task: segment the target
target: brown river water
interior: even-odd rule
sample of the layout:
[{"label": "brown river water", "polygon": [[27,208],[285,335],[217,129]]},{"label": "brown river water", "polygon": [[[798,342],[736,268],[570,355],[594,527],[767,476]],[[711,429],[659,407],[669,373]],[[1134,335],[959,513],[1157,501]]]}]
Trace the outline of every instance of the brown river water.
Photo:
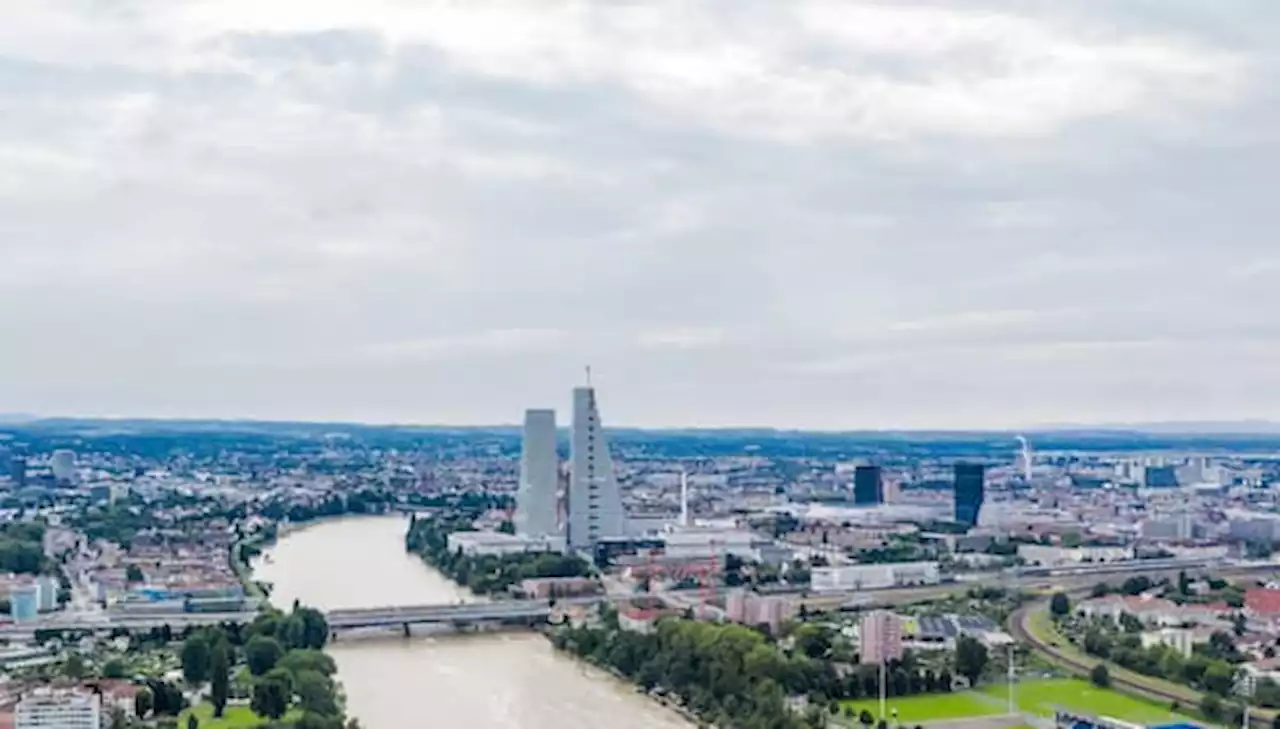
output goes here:
[{"label": "brown river water", "polygon": [[[404,637],[341,637],[327,649],[336,661],[347,698],[348,713],[357,717],[365,729],[407,729],[428,726],[444,729],[690,729],[690,723],[637,693],[628,685],[553,650],[546,638],[531,632]],[[272,602],[286,610],[295,600],[324,609],[443,603],[474,599],[463,589],[403,550],[407,517],[365,517],[324,522],[286,535],[255,564],[255,577],[273,584]]]}]

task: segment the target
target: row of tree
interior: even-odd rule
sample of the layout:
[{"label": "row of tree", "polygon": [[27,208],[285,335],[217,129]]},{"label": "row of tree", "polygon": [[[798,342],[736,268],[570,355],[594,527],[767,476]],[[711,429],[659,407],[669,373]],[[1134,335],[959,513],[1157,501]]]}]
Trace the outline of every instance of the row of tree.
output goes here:
[{"label": "row of tree", "polygon": [[464,514],[456,513],[448,516],[413,519],[406,537],[406,549],[416,554],[458,583],[479,594],[493,595],[506,593],[511,587],[526,579],[560,577],[581,577],[590,575],[593,567],[578,556],[549,553],[496,556],[487,555],[471,556],[448,550],[447,536],[454,532],[474,530],[471,518]]},{"label": "row of tree", "polygon": [[[294,725],[304,729],[339,729],[343,726],[344,714],[334,676],[336,668],[332,660],[321,651],[328,639],[328,625],[322,613],[296,603],[289,614],[268,609],[247,626],[231,625],[201,630],[190,634],[183,643],[180,653],[184,678],[190,686],[208,685],[215,718],[222,716],[232,691],[231,670],[242,662],[251,677],[251,709],[264,718],[280,720],[295,704],[302,714]],[[162,706],[157,696],[139,698],[142,704],[135,708],[153,710],[158,715],[176,713],[168,703]]]}]

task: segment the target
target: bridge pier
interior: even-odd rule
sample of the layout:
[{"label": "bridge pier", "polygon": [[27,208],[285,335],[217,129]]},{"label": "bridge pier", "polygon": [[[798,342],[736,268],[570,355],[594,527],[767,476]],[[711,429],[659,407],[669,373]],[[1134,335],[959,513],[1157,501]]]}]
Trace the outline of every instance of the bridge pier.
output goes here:
[{"label": "bridge pier", "polygon": [[410,625],[410,623],[406,622],[403,625],[404,638],[411,638],[412,636]]}]

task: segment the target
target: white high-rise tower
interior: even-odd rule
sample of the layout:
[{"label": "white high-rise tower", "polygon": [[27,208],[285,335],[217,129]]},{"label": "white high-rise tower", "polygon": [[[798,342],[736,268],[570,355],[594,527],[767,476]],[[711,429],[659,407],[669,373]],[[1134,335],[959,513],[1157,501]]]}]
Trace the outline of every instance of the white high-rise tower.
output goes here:
[{"label": "white high-rise tower", "polygon": [[559,467],[556,445],[557,436],[555,410],[529,409],[525,414],[515,521],[517,535],[535,537],[560,536],[558,521],[558,503]]},{"label": "white high-rise tower", "polygon": [[571,451],[572,468],[568,504],[569,546],[574,549],[591,549],[600,539],[624,536],[624,518],[619,491],[608,446],[601,422],[593,387],[574,388]]}]

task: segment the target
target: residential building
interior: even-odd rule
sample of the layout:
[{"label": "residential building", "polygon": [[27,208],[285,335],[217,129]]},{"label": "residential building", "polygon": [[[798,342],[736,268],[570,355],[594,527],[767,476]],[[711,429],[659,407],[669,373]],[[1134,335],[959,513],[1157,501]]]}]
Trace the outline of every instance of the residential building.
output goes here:
[{"label": "residential building", "polygon": [[1162,645],[1172,648],[1185,658],[1191,656],[1195,642],[1193,630],[1182,628],[1165,628],[1160,630],[1143,632],[1141,636],[1142,648],[1149,648]]},{"label": "residential building", "polygon": [[856,505],[878,505],[885,502],[885,498],[881,469],[877,466],[869,465],[861,465],[856,467],[854,474],[854,501]]},{"label": "residential building", "polygon": [[976,526],[985,499],[985,466],[981,464],[957,463],[954,467],[954,507],[955,521],[970,527]]},{"label": "residential building", "polygon": [[514,523],[518,535],[540,537],[560,535],[558,507],[559,463],[557,452],[556,414],[554,410],[532,409],[525,412],[519,482]]},{"label": "residential building", "polygon": [[12,586],[9,594],[11,619],[16,623],[30,622],[37,619],[39,612],[39,587],[33,583],[23,583]]},{"label": "residential building", "polygon": [[572,468],[569,497],[569,521],[568,538],[570,546],[576,550],[590,550],[600,539],[625,537],[625,522],[619,489],[610,452],[599,414],[594,388],[587,387],[574,388],[570,451]]},{"label": "residential building", "polygon": [[58,596],[61,586],[58,579],[51,575],[40,575],[35,582],[38,591],[37,604],[38,612],[43,613],[54,612],[58,607]]},{"label": "residential building", "polygon": [[878,610],[867,613],[862,617],[859,630],[860,646],[860,659],[862,664],[878,664],[894,660],[901,660],[903,652],[901,619],[896,615],[888,611]]},{"label": "residential building", "polygon": [[767,626],[775,635],[780,628],[783,621],[790,617],[792,604],[790,600],[783,596],[762,596],[744,589],[733,590],[727,597],[725,615],[728,620],[751,626]]},{"label": "residential building", "polygon": [[102,729],[101,695],[82,689],[58,689],[42,688],[24,695],[18,703],[15,712],[15,729]]}]

